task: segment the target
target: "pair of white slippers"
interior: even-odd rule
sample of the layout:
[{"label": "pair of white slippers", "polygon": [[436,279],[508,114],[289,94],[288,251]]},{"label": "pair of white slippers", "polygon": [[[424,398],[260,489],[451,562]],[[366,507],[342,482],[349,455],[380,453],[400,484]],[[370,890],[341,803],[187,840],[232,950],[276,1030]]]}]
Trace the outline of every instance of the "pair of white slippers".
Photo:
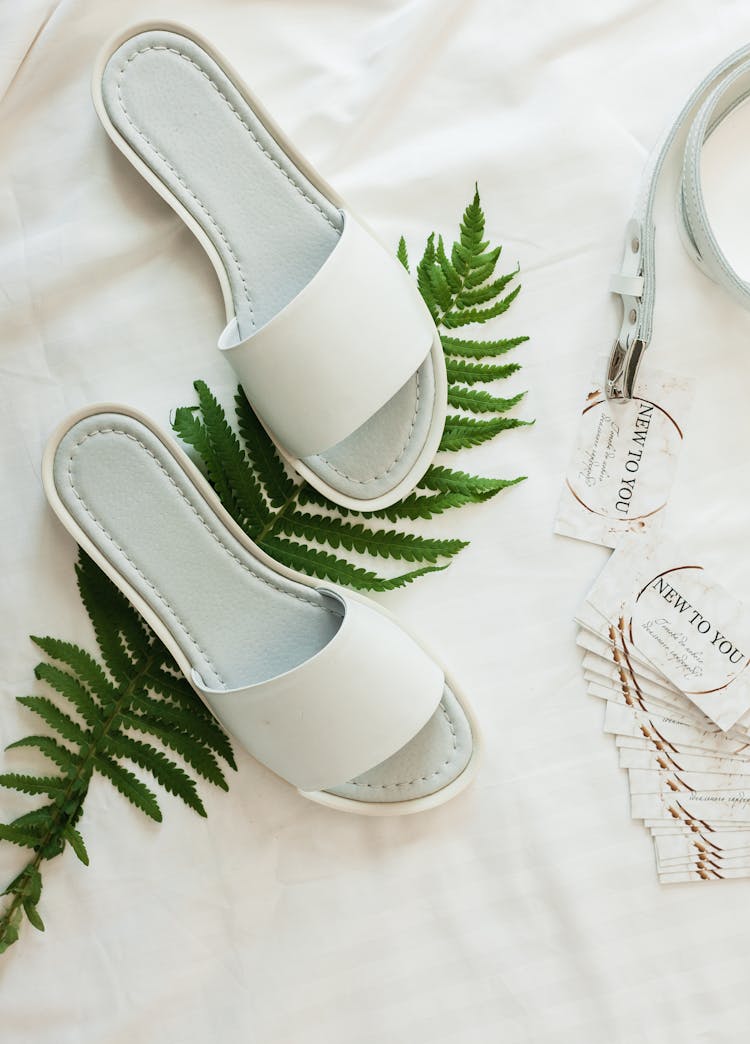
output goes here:
[{"label": "pair of white slippers", "polygon": [[[215,265],[229,318],[218,344],[287,464],[331,500],[350,509],[375,510],[398,501],[417,485],[437,451],[446,415],[446,376],[439,336],[418,292],[404,271],[291,145],[225,60],[191,30],[164,24],[132,28],[107,45],[94,70],[93,93],[96,111],[113,142],[194,232]],[[223,725],[257,759],[314,801],[345,811],[378,815],[416,812],[441,804],[465,789],[475,772],[479,735],[469,704],[432,655],[375,603],[292,572],[271,559],[239,529],[195,466],[173,440],[137,411],[116,405],[81,410],[63,423],[50,440],[42,467],[46,494],[58,518],[162,638],[191,684]]]}]

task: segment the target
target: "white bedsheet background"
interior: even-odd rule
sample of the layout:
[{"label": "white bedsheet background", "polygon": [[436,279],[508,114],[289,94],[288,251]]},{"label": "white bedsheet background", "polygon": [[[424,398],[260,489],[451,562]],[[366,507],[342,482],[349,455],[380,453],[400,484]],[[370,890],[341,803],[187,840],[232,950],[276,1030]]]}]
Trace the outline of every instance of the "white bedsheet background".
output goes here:
[{"label": "white bedsheet background", "polygon": [[[309,804],[242,753],[229,795],[202,787],[210,817],[204,822],[165,795],[163,825],[149,825],[101,780],[94,782],[82,826],[93,861],[86,870],[68,853],[47,868],[43,904],[46,936],[29,929],[0,962],[0,1036],[4,1044],[204,1044],[208,1041],[296,1044],[464,1042],[475,1044],[738,1042],[746,1040],[750,1011],[750,885],[744,882],[658,887],[647,833],[629,821],[626,783],[601,728],[602,708],[585,694],[570,616],[606,556],[601,549],[552,536],[552,522],[583,390],[597,353],[607,351],[620,318],[606,291],[643,161],[664,122],[710,65],[750,38],[750,13],[742,2],[537,1],[187,2],[4,1],[0,39],[0,221],[0,414],[2,594],[0,730],[6,743],[30,730],[31,718],[12,698],[36,689],[30,632],[93,641],[72,581],[75,549],[45,506],[38,473],[44,440],[68,411],[98,399],[133,403],[166,424],[172,407],[190,401],[196,376],[228,392],[233,377],[212,347],[223,318],[214,271],[188,232],[106,140],[88,100],[88,72],[101,41],[127,22],[156,15],[185,21],[216,41],[321,170],[390,243],[403,231],[414,253],[432,227],[450,234],[478,178],[492,237],[504,242],[506,265],[521,261],[524,289],[516,305],[493,328],[497,335],[531,334],[514,387],[530,389],[521,413],[538,421],[460,460],[474,470],[530,479],[488,505],[444,517],[433,530],[473,540],[449,570],[387,597],[387,603],[442,647],[485,723],[486,757],[472,791],[440,810],[394,822],[346,817]],[[750,317],[705,280],[680,252],[669,199],[659,208],[659,291],[652,361],[698,377],[698,393],[669,523],[737,594],[750,597],[748,554]],[[750,121],[739,119],[740,131],[718,135],[705,159],[712,172],[741,161]],[[746,180],[736,178],[722,217],[748,235]],[[0,847],[0,881],[9,880],[24,856],[6,845]],[[0,791],[2,819],[28,805]],[[2,768],[24,770],[28,756],[3,754]]]}]

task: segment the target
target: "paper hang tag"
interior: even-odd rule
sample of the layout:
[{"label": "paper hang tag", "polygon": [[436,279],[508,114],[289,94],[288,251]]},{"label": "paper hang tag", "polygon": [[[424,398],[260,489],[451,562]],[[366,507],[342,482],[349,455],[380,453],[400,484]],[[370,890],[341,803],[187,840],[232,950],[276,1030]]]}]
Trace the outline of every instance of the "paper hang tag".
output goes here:
[{"label": "paper hang tag", "polygon": [[631,536],[624,538],[595,583],[585,602],[614,627],[625,649],[648,662],[724,731],[730,728],[750,707],[750,610],[712,579],[699,562],[679,550],[671,541],[643,536]]},{"label": "paper hang tag", "polygon": [[642,370],[638,384],[638,397],[628,400],[608,400],[603,390],[603,376],[606,370],[606,360],[600,358],[582,409],[574,453],[568,469],[555,523],[555,533],[615,548],[623,533],[651,530],[659,527],[674,479],[693,391],[693,381],[656,370]]}]

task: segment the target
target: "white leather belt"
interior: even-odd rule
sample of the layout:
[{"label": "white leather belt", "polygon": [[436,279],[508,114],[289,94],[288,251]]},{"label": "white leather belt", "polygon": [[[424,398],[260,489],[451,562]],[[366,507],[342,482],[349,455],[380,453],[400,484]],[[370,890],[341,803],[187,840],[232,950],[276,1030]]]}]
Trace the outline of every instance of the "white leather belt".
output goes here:
[{"label": "white leather belt", "polygon": [[653,216],[657,184],[668,154],[678,138],[684,140],[682,165],[678,190],[678,212],[683,242],[690,256],[708,277],[723,287],[745,307],[750,309],[750,285],[739,277],[719,247],[707,216],[701,184],[701,149],[710,135],[750,94],[750,46],[745,46],[728,57],[713,69],[692,93],[675,120],[654,151],[644,173],[638,205],[626,228],[625,247],[621,271],[611,279],[610,289],[621,297],[623,306],[622,324],[610,356],[606,385],[607,397],[629,399],[633,395],[639,364],[651,339],[655,294],[655,232]]}]

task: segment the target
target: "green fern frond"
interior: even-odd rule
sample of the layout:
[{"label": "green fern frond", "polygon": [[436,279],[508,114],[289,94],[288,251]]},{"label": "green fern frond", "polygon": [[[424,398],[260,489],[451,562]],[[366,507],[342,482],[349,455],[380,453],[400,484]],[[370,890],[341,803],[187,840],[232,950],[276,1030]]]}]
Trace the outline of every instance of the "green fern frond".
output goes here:
[{"label": "green fern frond", "polygon": [[272,508],[281,509],[294,496],[297,485],[289,476],[284,463],[277,452],[275,447],[253,411],[241,386],[235,398],[236,412],[240,434],[245,443],[248,456],[252,461],[255,471],[262,476],[263,488]]},{"label": "green fern frond", "polygon": [[[41,695],[20,697],[18,702],[42,720],[53,734],[30,734],[9,744],[9,752],[37,751],[53,764],[58,774],[44,775],[7,772],[0,775],[0,787],[35,796],[46,795],[48,802],[0,826],[0,840],[33,850],[33,858],[3,892],[9,901],[0,917],[0,953],[17,940],[23,918],[40,931],[44,926],[37,908],[42,888],[41,865],[69,847],[84,865],[90,860],[78,825],[90,786],[97,773],[107,778],[137,809],[156,822],[163,818],[157,796],[138,774],[145,771],[166,791],[175,795],[202,816],[206,813],[193,776],[167,752],[174,751],[185,765],[227,789],[223,765],[235,765],[229,741],[185,679],[174,671],[173,661],[159,638],[145,627],[135,610],[89,558],[81,554],[76,569],[79,591],[97,637],[103,664],[74,644],[49,637],[34,637],[35,644],[56,664],[45,661],[36,667],[36,677],[54,692],[57,700]],[[130,735],[131,729],[140,732],[143,739]]]},{"label": "green fern frond", "polygon": [[519,483],[524,478],[517,478],[509,480],[472,475],[465,472],[434,464],[427,472],[420,483],[422,487],[443,492],[456,492],[474,498],[479,502],[486,500],[509,486]]},{"label": "green fern frond", "polygon": [[495,271],[501,251],[500,247],[493,250],[468,258],[468,270],[465,276],[463,284],[467,291],[478,287],[491,278]]},{"label": "green fern frond", "polygon": [[80,746],[85,745],[91,737],[91,733],[83,729],[68,715],[64,712],[48,697],[32,696],[18,698],[18,702],[33,712],[38,716],[64,739]]},{"label": "green fern frond", "polygon": [[425,495],[420,490],[410,494],[395,505],[372,513],[367,517],[386,519],[392,522],[396,522],[406,519],[414,521],[419,520],[428,520],[449,510],[456,509],[471,503],[476,503],[478,499],[458,491],[448,491]]},{"label": "green fern frond", "polygon": [[232,492],[236,499],[239,510],[250,526],[262,526],[268,518],[268,511],[262,492],[251,465],[224,413],[218,402],[203,381],[196,381],[194,385],[197,393],[201,413],[212,448]]},{"label": "green fern frond", "polygon": [[157,801],[156,795],[132,772],[104,753],[98,753],[94,759],[94,766],[103,775],[110,780],[119,792],[133,805],[155,821],[161,822],[162,814]]},{"label": "green fern frond", "polygon": [[428,277],[430,281],[432,296],[439,310],[445,313],[450,309],[453,302],[454,296],[443,270],[439,263],[432,265],[428,271]]},{"label": "green fern frond", "polygon": [[8,745],[5,749],[10,750],[24,747],[37,749],[46,757],[53,762],[66,773],[71,776],[75,773],[78,762],[75,756],[70,749],[59,743],[52,737],[41,735],[31,735],[18,740]]},{"label": "green fern frond", "polygon": [[133,714],[137,711],[144,717],[148,725],[170,730],[180,741],[180,752],[185,759],[192,758],[198,771],[202,774],[205,767],[209,774],[204,777],[220,784],[223,777],[215,757],[205,757],[212,752],[220,759],[229,762],[231,755],[231,746],[226,735],[213,718],[209,720],[185,708],[176,706],[170,701],[161,700],[140,691],[133,698],[133,713],[126,718],[130,724],[135,720]]},{"label": "green fern frond", "polygon": [[473,413],[504,413],[516,406],[524,398],[524,392],[510,398],[502,398],[494,396],[487,392],[465,388],[458,385],[450,385],[448,391],[448,404],[456,408],[466,410]]},{"label": "green fern frond", "polygon": [[481,205],[478,187],[475,183],[475,192],[472,200],[465,209],[460,224],[460,245],[468,257],[473,258],[481,255],[489,245],[488,241],[483,241],[485,226],[485,216]]},{"label": "green fern frond", "polygon": [[449,329],[453,329],[476,323],[483,323],[504,313],[510,306],[517,296],[521,289],[520,285],[503,298],[486,308],[474,308],[464,307],[445,312],[442,317],[442,324]]},{"label": "green fern frond", "polygon": [[45,794],[51,797],[58,797],[64,791],[64,783],[61,777],[55,776],[44,777],[27,775],[16,773],[2,773],[0,777],[0,787],[17,791],[28,795]]},{"label": "green fern frond", "polygon": [[487,383],[508,378],[520,369],[519,365],[515,363],[503,364],[491,364],[467,362],[460,359],[446,359],[446,370],[449,383],[453,384],[459,382],[471,385],[477,383]]},{"label": "green fern frond", "polygon": [[51,659],[63,664],[69,668],[89,690],[106,694],[105,702],[109,702],[115,693],[115,688],[111,684],[107,675],[98,662],[87,652],[75,644],[57,639],[48,637],[31,636],[31,640]]},{"label": "green fern frond", "polygon": [[56,809],[54,805],[48,804],[32,810],[23,814],[15,819],[12,824],[15,827],[26,829],[39,834],[48,828],[54,816]]},{"label": "green fern frond", "polygon": [[170,679],[163,670],[154,669],[148,672],[146,678],[150,692],[166,698],[161,701],[143,693],[137,693],[133,705],[154,716],[157,720],[175,728],[199,745],[207,747],[232,768],[237,769],[230,740],[217,721],[204,705],[194,700],[192,691],[179,690],[174,684],[175,679]]},{"label": "green fern frond", "polygon": [[43,681],[65,698],[76,710],[87,725],[92,726],[97,724],[101,716],[101,706],[96,703],[88,690],[77,678],[58,667],[47,663],[40,663],[35,670],[35,675],[38,680]]},{"label": "green fern frond", "polygon": [[441,342],[446,356],[455,356],[477,358],[488,358],[504,354],[528,340],[526,336],[490,341],[469,340],[447,335],[441,335]]},{"label": "green fern frond", "polygon": [[327,552],[304,545],[282,537],[267,538],[261,545],[265,551],[278,561],[292,569],[301,570],[303,564],[306,571],[321,579],[329,580],[342,585],[380,591],[386,591],[396,589],[429,572],[437,571],[445,567],[435,566],[424,567],[389,579],[381,577],[371,571],[352,564]]},{"label": "green fern frond", "polygon": [[423,256],[417,267],[417,283],[419,291],[435,322],[439,323],[440,309],[433,290],[431,274],[435,266],[434,232],[428,238]]},{"label": "green fern frond", "polygon": [[69,825],[63,831],[63,840],[68,843],[76,856],[84,865],[89,866],[89,859],[87,850],[82,836],[78,830],[74,827]]},{"label": "green fern frond", "polygon": [[193,447],[204,464],[211,482],[224,503],[229,505],[233,515],[238,516],[240,512],[236,496],[227,477],[220,458],[216,455],[212,441],[209,435],[207,425],[196,416],[193,408],[180,407],[176,410],[172,425],[173,429],[186,444]]},{"label": "green fern frond", "polygon": [[80,556],[75,568],[79,594],[94,629],[97,643],[107,670],[116,686],[127,682],[133,670],[133,662],[121,635],[132,610],[124,598],[88,558]]},{"label": "green fern frond", "polygon": [[[465,541],[435,539],[384,527],[375,530],[367,521],[427,520],[444,512],[486,499],[521,479],[491,479],[487,490],[469,489],[431,490],[422,483],[400,503],[374,513],[336,507],[310,486],[293,476],[240,389],[236,396],[234,425],[205,382],[195,382],[198,404],[176,410],[173,430],[199,454],[205,471],[225,507],[254,542],[288,566],[309,575],[361,589],[388,590],[412,581],[430,570],[416,569],[396,577],[385,576],[362,561],[363,556],[380,560],[407,561],[442,569],[465,545]],[[440,331],[450,388],[448,398],[451,407],[462,412],[448,421],[441,448],[452,451],[477,445],[520,423],[501,418],[521,402],[523,393],[506,396],[471,389],[471,385],[505,380],[520,369],[518,364],[493,365],[483,361],[504,355],[528,339],[523,336],[483,340],[454,336],[448,329],[484,323],[507,310],[521,288],[504,293],[519,272],[518,266],[507,274],[495,275],[502,248],[490,244],[485,235],[485,218],[477,188],[462,216],[458,239],[448,251],[443,237],[431,232],[415,270],[417,286]],[[409,270],[409,252],[402,236],[397,251],[398,260]],[[482,414],[481,422],[471,415]]]},{"label": "green fern frond", "polygon": [[0,824],[0,841],[6,841],[17,846],[35,849],[39,843],[39,835],[23,829],[13,824]]},{"label": "green fern frond", "polygon": [[[18,940],[19,936],[23,908],[21,904],[14,904],[13,912],[7,917],[3,926],[3,933],[0,937],[0,955],[6,951],[10,946]],[[13,894],[7,890],[3,894],[8,895]]]},{"label": "green fern frond", "polygon": [[232,514],[239,514],[248,526],[262,526],[268,518],[268,510],[259,484],[238,439],[218,402],[203,381],[196,381],[194,385],[198,396],[201,413],[217,467],[221,470],[237,508]]},{"label": "green fern frond", "polygon": [[502,276],[490,283],[485,283],[482,278],[481,285],[477,285],[476,289],[470,289],[470,280],[466,279],[465,288],[457,297],[456,301],[459,306],[466,308],[484,304],[495,299],[516,276],[520,270],[519,266],[515,270]]},{"label": "green fern frond", "polygon": [[[454,497],[435,496],[426,492],[423,478],[414,493],[410,493],[401,500],[389,507],[382,507],[374,512],[347,512],[347,508],[339,507],[337,512],[348,519],[359,518],[369,521],[382,520],[395,523],[403,520],[416,521],[431,519],[434,515],[441,515],[453,507],[462,507],[472,501],[458,494]],[[330,502],[314,491],[307,491],[300,498],[300,502],[330,509]]]},{"label": "green fern frond", "polygon": [[447,257],[442,236],[439,236],[436,251],[436,258],[448,286],[453,295],[460,293],[464,284],[451,261]]},{"label": "green fern frond", "polygon": [[443,436],[440,445],[440,450],[452,452],[477,446],[493,438],[502,431],[530,424],[530,422],[514,418],[499,417],[488,420],[479,420],[456,415],[448,417]]},{"label": "green fern frond", "polygon": [[336,518],[306,514],[296,514],[283,519],[282,532],[286,535],[313,541],[325,542],[334,548],[342,547],[347,550],[379,557],[399,559],[411,562],[437,562],[440,557],[452,557],[466,546],[466,541],[431,539],[391,530],[372,530],[361,524],[351,524]]},{"label": "green fern frond", "polygon": [[125,712],[122,716],[122,723],[124,727],[150,736],[160,741],[164,746],[180,755],[183,761],[207,781],[226,791],[228,787],[222,768],[217,757],[211,750],[196,741],[194,737],[180,730],[168,721],[168,716],[161,714],[135,713]]},{"label": "green fern frond", "polygon": [[38,912],[36,905],[27,899],[23,904],[24,911],[29,922],[39,931],[45,931],[45,926],[43,921]]},{"label": "green fern frond", "polygon": [[124,758],[150,773],[165,790],[179,797],[202,816],[206,817],[206,810],[198,794],[195,782],[186,772],[160,751],[148,744],[133,737],[120,733],[109,733],[104,742],[105,747],[111,758],[118,760]]},{"label": "green fern frond", "polygon": [[[395,577],[383,576],[333,552],[341,551],[387,559],[421,562],[437,567],[441,558],[449,559],[465,545],[460,540],[437,540],[386,529],[375,530],[359,522],[347,523],[344,518],[358,515],[333,506],[308,486],[290,479],[272,442],[255,417],[241,388],[235,400],[238,429],[244,444],[242,448],[252,465],[264,494],[271,506],[268,518],[260,525],[251,525],[243,512],[235,513],[235,518],[249,536],[262,548],[286,564],[317,577],[360,588],[375,590],[389,590],[423,576],[423,570],[413,570]],[[218,414],[214,419],[215,429],[223,431],[227,416],[213,398],[212,409]],[[300,509],[313,504],[326,508],[326,515],[315,515]],[[232,495],[223,501],[229,512],[237,512],[237,498]],[[214,444],[214,451],[222,452],[222,434]],[[364,520],[369,516],[361,512],[359,517]],[[222,487],[215,487],[221,497]]]}]

